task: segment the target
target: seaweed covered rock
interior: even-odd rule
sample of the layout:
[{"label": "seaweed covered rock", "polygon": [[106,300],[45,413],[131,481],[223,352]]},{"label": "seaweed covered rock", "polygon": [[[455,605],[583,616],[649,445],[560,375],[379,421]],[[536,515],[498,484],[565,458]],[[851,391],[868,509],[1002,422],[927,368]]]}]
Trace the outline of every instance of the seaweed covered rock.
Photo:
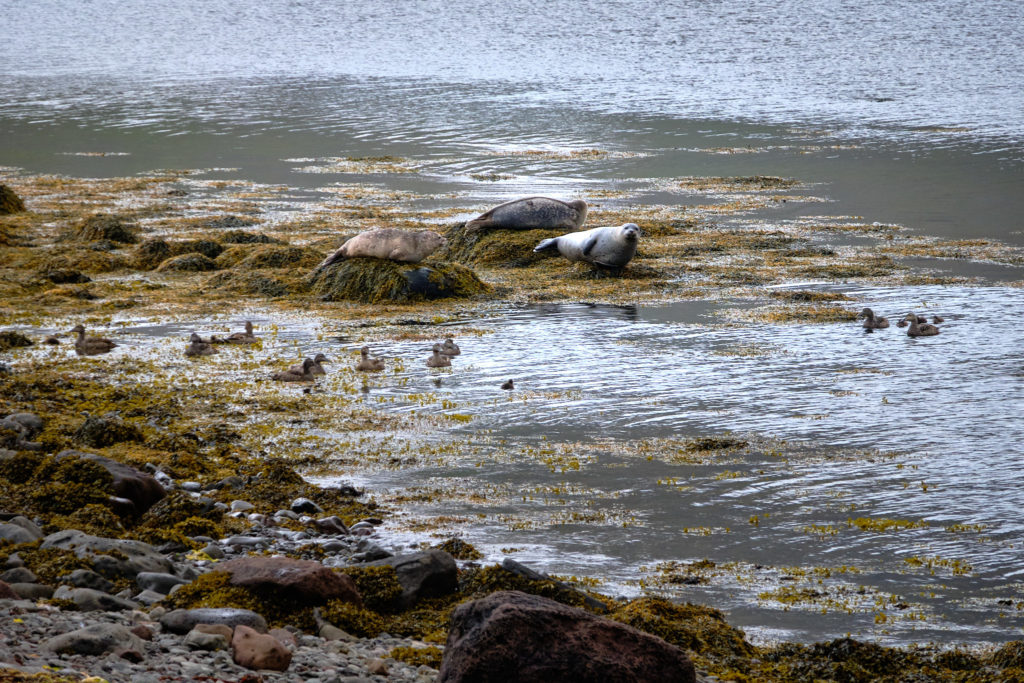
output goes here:
[{"label": "seaweed covered rock", "polygon": [[318,562],[281,557],[247,557],[229,561],[219,566],[218,570],[231,574],[230,585],[256,590],[274,592],[308,604],[320,604],[330,600],[340,599],[361,606],[362,602],[353,580],[344,574],[333,571]]},{"label": "seaweed covered rock", "polygon": [[118,577],[134,578],[140,572],[172,573],[173,564],[153,547],[141,541],[112,539],[88,535],[78,530],[70,529],[54,533],[44,538],[40,550],[54,549],[71,550],[79,558],[88,558],[94,565],[97,571],[109,578]]},{"label": "seaweed covered rock", "polygon": [[234,229],[252,226],[258,224],[257,220],[251,218],[234,215],[229,215],[216,218],[209,221],[202,226],[209,229],[221,230],[222,229]]},{"label": "seaweed covered rock", "polygon": [[132,257],[132,263],[136,268],[144,270],[152,270],[158,266],[172,255],[170,246],[164,239],[152,239],[146,240],[137,246]]},{"label": "seaweed covered rock", "polygon": [[39,277],[55,284],[84,284],[92,281],[91,278],[76,270],[70,269],[55,268],[53,269],[46,269],[39,272]]},{"label": "seaweed covered rock", "polygon": [[441,550],[432,549],[425,552],[396,556],[358,566],[367,567],[379,567],[386,566],[393,567],[402,588],[399,604],[404,608],[410,607],[422,599],[445,596],[455,592],[458,588],[457,567],[451,555]]},{"label": "seaweed covered rock", "polygon": [[682,683],[696,681],[695,669],[685,652],[659,638],[613,621],[544,598],[515,591],[502,591],[460,606],[454,612],[438,680],[447,683],[488,680],[541,682],[676,681]]},{"label": "seaweed covered rock", "polygon": [[97,448],[101,448],[124,442],[140,442],[145,439],[138,427],[113,415],[106,415],[102,416],[88,416],[74,435],[74,439],[78,442]]},{"label": "seaweed covered rock", "polygon": [[64,450],[56,456],[58,462],[65,459],[80,459],[93,462],[101,466],[112,476],[112,491],[117,497],[129,500],[132,504],[132,512],[136,515],[140,515],[147,511],[157,502],[165,497],[166,493],[162,486],[150,475],[106,457],[72,450]]},{"label": "seaweed covered rock", "polygon": [[520,230],[504,229],[478,230],[467,230],[465,223],[450,224],[445,234],[448,245],[438,252],[439,258],[469,264],[476,264],[509,267],[526,267],[546,259],[549,255],[532,251],[541,240],[565,234],[565,230],[553,229]]},{"label": "seaweed covered rock", "polygon": [[198,253],[210,259],[215,259],[224,251],[224,247],[220,243],[210,240],[184,240],[168,243],[172,254],[177,255],[191,253]]},{"label": "seaweed covered rock", "polygon": [[489,286],[480,280],[472,270],[457,263],[439,262],[412,264],[382,259],[364,258],[345,259],[324,268],[317,269],[310,278],[311,292],[325,301],[353,300],[368,303],[375,303],[389,301],[398,302],[455,297],[468,297],[482,294],[490,290]]},{"label": "seaweed covered rock", "polygon": [[281,240],[274,238],[262,233],[251,233],[236,229],[228,231],[221,236],[220,242],[224,244],[286,244]]},{"label": "seaweed covered rock", "polygon": [[316,266],[322,259],[322,255],[316,250],[306,247],[281,246],[268,244],[255,246],[237,265],[248,270],[267,268],[290,268],[294,267],[309,268]]},{"label": "seaweed covered rock", "polygon": [[138,243],[137,227],[132,223],[116,215],[98,213],[84,219],[73,227],[69,236],[74,240],[86,242],[107,241],[118,243],[133,244]]},{"label": "seaweed covered rock", "polygon": [[0,184],[0,215],[7,215],[26,211],[25,205],[20,197],[8,186],[4,184]]},{"label": "seaweed covered rock", "polygon": [[22,333],[15,331],[0,331],[0,351],[5,351],[14,348],[26,347],[33,345],[32,341]]},{"label": "seaweed covered rock", "polygon": [[188,253],[177,256],[174,256],[163,261],[156,269],[159,272],[206,272],[219,269],[217,263],[211,259],[199,253]]},{"label": "seaweed covered rock", "polygon": [[255,295],[273,298],[287,295],[290,291],[289,285],[279,279],[256,272],[241,272],[225,271],[210,277],[202,286],[207,290],[223,291],[235,294]]}]

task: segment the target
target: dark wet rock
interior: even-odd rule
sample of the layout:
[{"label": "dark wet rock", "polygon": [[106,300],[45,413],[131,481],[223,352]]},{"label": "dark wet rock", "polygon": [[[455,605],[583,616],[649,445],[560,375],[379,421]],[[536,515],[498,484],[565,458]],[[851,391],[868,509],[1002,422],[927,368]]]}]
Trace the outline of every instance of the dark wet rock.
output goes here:
[{"label": "dark wet rock", "polygon": [[323,513],[323,509],[313,501],[307,498],[298,498],[291,503],[290,508],[292,511],[300,514],[318,514]]},{"label": "dark wet rock", "polygon": [[132,258],[132,263],[135,268],[146,270],[153,270],[172,255],[170,246],[166,240],[156,238],[147,240],[138,245],[134,251]]},{"label": "dark wet rock", "polygon": [[246,668],[257,670],[266,669],[277,671],[284,671],[288,669],[292,658],[292,653],[273,636],[261,633],[243,625],[235,627],[231,643],[235,663]]},{"label": "dark wet rock", "polygon": [[112,575],[133,577],[140,572],[152,572],[171,573],[174,565],[152,546],[141,541],[112,539],[92,536],[78,530],[62,530],[44,538],[40,549],[56,548],[74,551],[77,557],[91,559],[98,572],[106,569]]},{"label": "dark wet rock", "polygon": [[253,233],[240,230],[231,230],[222,235],[220,241],[225,244],[285,244],[280,240],[261,233]]},{"label": "dark wet rock", "polygon": [[139,428],[112,415],[89,416],[75,433],[74,437],[76,441],[92,447],[101,448],[124,442],[142,442],[144,438]]},{"label": "dark wet rock", "polygon": [[38,579],[36,574],[26,567],[17,567],[3,571],[0,575],[1,580],[9,584],[18,583],[35,583]]},{"label": "dark wet rock", "polygon": [[[112,492],[115,496],[130,501],[133,508],[132,514],[136,516],[141,515],[166,496],[164,488],[149,474],[106,457],[73,450],[64,450],[56,456],[58,461],[67,458],[78,458],[97,463],[113,477]],[[91,420],[99,420],[104,422],[86,430],[94,437],[102,441],[120,437],[126,434],[118,424],[102,418],[88,418],[86,425]],[[87,428],[84,424],[80,432]],[[134,427],[121,424],[125,427]]]},{"label": "dark wet rock", "polygon": [[33,342],[22,333],[15,331],[0,331],[0,351],[5,351],[14,348],[18,348],[32,346]]},{"label": "dark wet rock", "polygon": [[16,600],[21,598],[6,582],[0,581],[0,599],[9,599]]},{"label": "dark wet rock", "polygon": [[566,591],[576,594],[589,608],[602,613],[609,611],[608,605],[594,598],[566,583],[552,578],[544,573],[538,572],[510,558],[505,558],[501,565],[503,569],[531,581],[547,581]]},{"label": "dark wet rock", "polygon": [[53,595],[55,591],[54,587],[49,585],[36,583],[11,583],[10,588],[22,599],[30,600],[34,601],[42,599],[50,599]]},{"label": "dark wet rock", "polygon": [[61,654],[100,655],[115,651],[120,648],[128,650],[144,651],[145,646],[144,642],[123,625],[98,623],[49,639],[42,644],[43,649]]},{"label": "dark wet rock", "polygon": [[433,549],[424,552],[402,555],[367,563],[359,566],[390,566],[394,568],[403,590],[400,600],[402,606],[407,609],[421,599],[444,596],[455,592],[458,587],[456,562],[449,553]]},{"label": "dark wet rock", "polygon": [[332,516],[316,519],[313,523],[320,532],[329,534],[346,535],[350,533],[343,520],[336,516]]},{"label": "dark wet rock", "polygon": [[322,604],[329,600],[339,599],[362,606],[362,600],[352,579],[346,575],[334,571],[315,561],[278,557],[248,557],[229,561],[219,565],[217,570],[230,573],[230,584],[257,590],[272,591],[276,594],[292,596],[295,600],[311,604]]},{"label": "dark wet rock", "polygon": [[113,583],[94,571],[85,569],[77,569],[64,579],[72,585],[77,587],[94,589],[105,592],[111,591],[114,587]]},{"label": "dark wet rock", "polygon": [[71,588],[67,586],[61,586],[54,592],[54,598],[74,601],[80,611],[119,611],[134,610],[139,608],[139,603],[100,591],[88,588]]},{"label": "dark wet rock", "polygon": [[79,241],[92,242],[106,241],[125,244],[134,244],[138,242],[137,225],[118,216],[99,213],[84,219],[73,228],[70,234],[71,238]]},{"label": "dark wet rock", "polygon": [[56,268],[39,272],[40,277],[49,281],[55,284],[83,284],[92,282],[92,279],[86,275],[76,270]]},{"label": "dark wet rock", "polygon": [[184,634],[195,628],[197,624],[222,624],[235,628],[241,625],[247,626],[264,634],[267,630],[267,625],[263,617],[256,613],[249,610],[232,608],[198,608],[196,609],[180,609],[169,612],[160,617],[160,624],[165,630],[175,633]]},{"label": "dark wet rock", "polygon": [[189,583],[189,581],[169,573],[141,572],[135,578],[136,584],[143,590],[148,590],[165,595],[169,594],[175,586]]},{"label": "dark wet rock", "polygon": [[218,266],[213,260],[199,253],[188,253],[177,256],[174,256],[163,261],[156,269],[159,272],[207,272],[217,270]]},{"label": "dark wet rock", "polygon": [[401,302],[415,300],[474,296],[488,292],[491,288],[470,269],[457,263],[437,262],[414,264],[371,258],[354,258],[343,260],[313,272],[309,282],[312,293],[327,301],[353,300],[368,303],[387,301]]},{"label": "dark wet rock", "polygon": [[438,680],[447,683],[495,680],[518,682],[572,681],[581,683],[651,681],[694,682],[696,678],[694,667],[685,652],[661,639],[633,628],[545,598],[515,591],[502,591],[460,606],[454,611]]},{"label": "dark wet rock", "polygon": [[[183,645],[191,650],[215,651],[227,649],[230,643],[230,638],[220,633],[208,633],[195,629],[189,631],[183,641]],[[232,630],[228,629],[231,634]]]},{"label": "dark wet rock", "polygon": [[5,184],[0,184],[0,215],[7,215],[27,211],[22,199],[16,194],[14,190]]}]

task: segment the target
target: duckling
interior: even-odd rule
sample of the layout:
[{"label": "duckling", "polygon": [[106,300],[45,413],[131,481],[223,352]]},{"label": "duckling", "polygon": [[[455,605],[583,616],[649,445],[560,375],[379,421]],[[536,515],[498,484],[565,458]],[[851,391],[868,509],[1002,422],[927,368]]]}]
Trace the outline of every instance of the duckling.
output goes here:
[{"label": "duckling", "polygon": [[364,346],[360,349],[361,359],[357,364],[355,370],[363,372],[375,372],[385,370],[385,364],[382,359],[369,356],[369,346]]},{"label": "duckling", "polygon": [[295,372],[293,368],[272,374],[272,379],[280,381],[296,382],[297,381],[314,381],[314,377],[311,370],[314,363],[313,359],[305,358],[302,364],[300,372]]},{"label": "duckling", "polygon": [[502,384],[500,388],[504,390],[513,390],[514,388],[514,384],[512,379],[508,380]]},{"label": "duckling", "polygon": [[431,357],[427,359],[426,364],[429,367],[435,368],[442,367],[451,367],[451,362],[448,356],[442,355],[442,344],[434,344]]},{"label": "duckling", "polygon": [[254,343],[260,340],[254,335],[252,321],[246,321],[244,333],[240,332],[232,333],[223,340],[229,343],[242,344]]},{"label": "duckling", "polygon": [[190,337],[190,343],[185,352],[185,356],[202,356],[211,355],[218,352],[211,343],[203,340],[197,333],[193,332]]},{"label": "duckling", "polygon": [[[322,353],[318,353],[312,360],[313,364],[311,368],[311,373],[314,375],[326,375],[326,372],[321,363],[325,362],[329,359]],[[303,365],[301,363],[289,367],[289,372],[303,373]]]},{"label": "duckling", "polygon": [[77,333],[77,339],[75,343],[75,347],[77,355],[96,355],[106,353],[110,351],[118,345],[114,342],[106,338],[90,337],[85,337],[85,327],[80,324],[71,330],[72,333]]},{"label": "duckling", "polygon": [[931,324],[921,322],[921,318],[913,313],[909,313],[905,319],[909,321],[909,328],[906,335],[913,337],[924,336],[932,336],[940,334],[939,328]]},{"label": "duckling", "polygon": [[857,316],[857,318],[865,318],[863,325],[864,329],[884,329],[889,327],[889,322],[887,318],[883,317],[876,317],[871,308],[864,308]]},{"label": "duckling", "polygon": [[445,339],[440,351],[442,355],[449,356],[456,356],[461,354],[461,351],[458,345],[454,343],[453,339],[450,337]]},{"label": "duckling", "polygon": [[938,315],[934,315],[932,321],[932,323],[936,324],[944,322],[944,318]]},{"label": "duckling", "polygon": [[44,344],[51,345],[59,345],[60,341],[57,335],[48,335],[43,341]]}]

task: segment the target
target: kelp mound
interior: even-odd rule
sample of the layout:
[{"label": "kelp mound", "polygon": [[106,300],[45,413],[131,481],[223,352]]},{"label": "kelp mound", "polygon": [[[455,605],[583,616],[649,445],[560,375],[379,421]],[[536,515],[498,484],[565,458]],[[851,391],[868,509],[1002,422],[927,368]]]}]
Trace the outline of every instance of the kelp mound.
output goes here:
[{"label": "kelp mound", "polygon": [[15,331],[0,331],[0,351],[5,351],[14,348],[25,347],[33,345],[32,341],[22,333]]},{"label": "kelp mound", "polygon": [[127,221],[116,215],[98,213],[84,219],[74,226],[66,236],[70,240],[89,242],[106,241],[125,244],[134,244],[138,242],[137,227],[132,223]]},{"label": "kelp mound", "polygon": [[251,233],[236,229],[227,232],[221,236],[220,241],[223,244],[286,244],[281,240],[274,238],[262,233]]},{"label": "kelp mound", "polygon": [[353,300],[368,303],[376,303],[384,301],[401,302],[456,297],[470,297],[486,293],[491,289],[470,269],[460,264],[440,261],[427,263],[413,264],[373,258],[356,258],[341,261],[315,271],[309,281],[312,293],[325,301]]},{"label": "kelp mound", "polygon": [[285,296],[291,292],[289,285],[279,279],[257,272],[237,272],[225,271],[211,277],[203,284],[203,289],[235,294],[263,296],[269,298]]},{"label": "kelp mound", "polygon": [[247,269],[270,268],[287,268],[296,267],[309,268],[314,267],[323,260],[323,255],[317,251],[306,247],[299,247],[268,245],[258,245],[240,261],[238,265]]},{"label": "kelp mound", "polygon": [[[217,242],[209,240],[191,240],[169,241],[157,238],[144,241],[135,248],[131,261],[134,267],[145,270],[159,269],[169,258],[197,254],[212,262],[224,251],[224,247]],[[166,269],[181,270],[196,270],[195,263],[206,263],[194,259],[190,260],[183,260],[176,262],[173,266],[169,264]],[[210,270],[205,265],[198,268],[200,270]]]},{"label": "kelp mound", "polygon": [[560,236],[566,231],[558,229],[518,230],[495,229],[485,230],[467,230],[465,223],[450,224],[445,234],[447,245],[436,253],[439,258],[469,264],[482,264],[507,267],[525,267],[546,259],[549,255],[536,253],[532,250],[543,239]]},{"label": "kelp mound", "polygon": [[162,262],[156,269],[159,272],[206,272],[219,269],[217,263],[211,259],[199,253],[192,252],[169,258]]},{"label": "kelp mound", "polygon": [[26,208],[21,198],[8,186],[4,184],[0,184],[0,215],[7,215],[26,211]]}]

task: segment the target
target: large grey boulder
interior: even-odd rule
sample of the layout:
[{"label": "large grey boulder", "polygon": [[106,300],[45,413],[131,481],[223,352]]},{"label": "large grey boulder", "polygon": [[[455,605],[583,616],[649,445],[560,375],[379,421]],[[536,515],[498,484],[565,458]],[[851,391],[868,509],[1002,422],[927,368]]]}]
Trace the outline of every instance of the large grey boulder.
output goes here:
[{"label": "large grey boulder", "polygon": [[121,598],[104,592],[88,588],[71,588],[67,586],[61,586],[54,592],[53,597],[57,599],[72,600],[81,611],[121,611],[134,610],[140,607],[139,603]]},{"label": "large grey boulder", "polygon": [[187,633],[200,624],[223,624],[233,628],[240,625],[244,625],[266,634],[267,626],[263,616],[249,610],[232,608],[198,608],[189,610],[183,609],[174,610],[163,615],[160,619],[161,626],[166,630],[174,633],[183,634]]},{"label": "large grey boulder", "polygon": [[449,553],[436,549],[431,549],[424,552],[395,556],[372,562],[365,563],[358,566],[393,566],[403,590],[400,600],[402,609],[410,607],[421,599],[444,596],[455,592],[458,588],[457,567],[454,559]]},{"label": "large grey boulder", "polygon": [[141,541],[113,539],[92,536],[81,531],[72,529],[57,532],[45,537],[40,549],[54,548],[74,551],[76,557],[92,559],[97,569],[108,576],[124,576],[132,578],[141,572],[172,573],[174,564],[161,554],[152,546]]},{"label": "large grey boulder", "polygon": [[144,641],[134,634],[126,627],[115,624],[98,623],[51,638],[42,644],[43,649],[60,654],[100,655],[119,650],[134,650],[138,652],[144,652],[145,646]]}]

